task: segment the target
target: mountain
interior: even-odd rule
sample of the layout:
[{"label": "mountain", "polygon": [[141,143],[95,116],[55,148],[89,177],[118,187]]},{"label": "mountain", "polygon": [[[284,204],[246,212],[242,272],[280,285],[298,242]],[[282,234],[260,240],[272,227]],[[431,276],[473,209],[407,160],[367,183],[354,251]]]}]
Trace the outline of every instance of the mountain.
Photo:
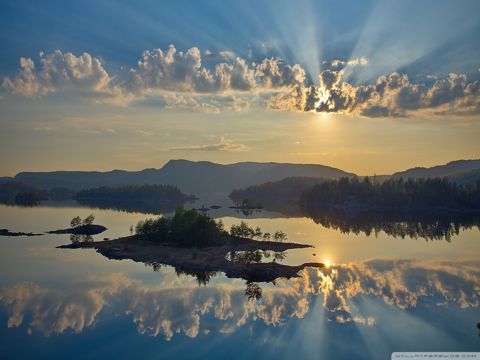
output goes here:
[{"label": "mountain", "polygon": [[184,192],[195,194],[218,193],[228,194],[234,189],[282,179],[288,177],[321,177],[331,179],[336,179],[342,177],[351,177],[356,175],[329,166],[310,164],[268,163],[246,162],[224,165],[205,161],[171,160],[160,169],[147,169],[135,172],[131,171],[115,170],[106,172],[68,171],[44,172],[21,172],[14,177],[16,181],[40,188],[47,189],[62,187],[79,190],[102,186],[116,186],[130,184],[157,184],[174,185]]},{"label": "mountain", "polygon": [[[146,169],[139,171],[133,171],[115,170],[106,172],[86,171],[25,172],[21,172],[14,177],[15,181],[42,189],[63,188],[71,189],[76,191],[103,186],[110,186],[156,184],[174,185],[185,193],[200,195],[205,194],[228,194],[233,190],[291,177],[303,177],[333,179],[337,179],[341,177],[352,177],[356,174],[346,172],[339,169],[327,166],[314,164],[306,164],[243,162],[225,165],[204,161],[172,160],[159,169]],[[428,168],[414,168],[393,174],[393,177],[417,178],[426,177],[448,177],[453,180],[462,183],[471,183],[480,178],[480,160],[458,160],[447,164]],[[11,177],[4,180],[11,181]]]},{"label": "mountain", "polygon": [[480,158],[475,160],[462,160],[452,161],[444,165],[440,165],[428,168],[422,167],[417,167],[409,169],[405,171],[395,173],[391,176],[395,177],[412,178],[416,179],[421,178],[447,177],[452,178],[453,181],[456,178],[461,178],[461,176],[476,170],[480,170]]}]

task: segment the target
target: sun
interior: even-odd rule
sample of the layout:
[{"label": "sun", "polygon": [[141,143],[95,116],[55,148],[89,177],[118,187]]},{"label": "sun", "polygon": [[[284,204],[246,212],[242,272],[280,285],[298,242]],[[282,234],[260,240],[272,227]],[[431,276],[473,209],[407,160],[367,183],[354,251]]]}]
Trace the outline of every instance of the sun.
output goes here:
[{"label": "sun", "polygon": [[331,261],[329,259],[325,259],[323,262],[325,266],[326,268],[327,266],[327,268],[331,266]]}]

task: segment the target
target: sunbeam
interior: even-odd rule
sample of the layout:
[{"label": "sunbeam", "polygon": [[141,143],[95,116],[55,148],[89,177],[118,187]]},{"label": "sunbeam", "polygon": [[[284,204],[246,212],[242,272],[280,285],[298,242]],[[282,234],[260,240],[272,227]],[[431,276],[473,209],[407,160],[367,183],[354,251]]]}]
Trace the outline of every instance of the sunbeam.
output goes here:
[{"label": "sunbeam", "polygon": [[[364,27],[351,56],[353,58],[365,56],[369,59],[369,67],[361,67],[354,78],[350,75],[347,79],[353,78],[357,82],[364,82],[370,80],[374,80],[380,75],[388,74],[400,70],[430,54],[449,42],[459,42],[464,35],[478,26],[478,21],[467,14],[472,11],[480,12],[480,3],[476,1],[464,1],[468,6],[453,6],[451,1],[437,1],[434,6],[428,1],[377,1]],[[403,31],[397,30],[401,22]],[[450,69],[454,69],[456,64],[452,63]]]}]

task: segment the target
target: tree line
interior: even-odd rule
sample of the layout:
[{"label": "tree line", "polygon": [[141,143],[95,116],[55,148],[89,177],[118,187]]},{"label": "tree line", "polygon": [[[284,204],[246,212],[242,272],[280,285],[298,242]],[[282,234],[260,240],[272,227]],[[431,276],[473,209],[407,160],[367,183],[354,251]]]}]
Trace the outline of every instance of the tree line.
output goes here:
[{"label": "tree line", "polygon": [[480,181],[468,186],[450,182],[445,178],[410,179],[393,178],[380,182],[376,182],[367,177],[363,179],[356,177],[354,178],[342,178],[338,180],[326,180],[303,192],[300,199],[301,204],[308,207],[326,205],[337,205],[349,207],[361,206],[374,207],[417,208],[480,209]]}]

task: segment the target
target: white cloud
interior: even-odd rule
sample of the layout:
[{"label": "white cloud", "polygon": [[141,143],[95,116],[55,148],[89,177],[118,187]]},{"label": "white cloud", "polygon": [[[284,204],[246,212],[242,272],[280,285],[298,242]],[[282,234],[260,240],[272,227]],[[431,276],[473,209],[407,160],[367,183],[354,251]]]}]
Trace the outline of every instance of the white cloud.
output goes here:
[{"label": "white cloud", "polygon": [[325,61],[317,84],[309,84],[304,70],[299,64],[289,65],[276,58],[267,58],[259,63],[250,63],[228,51],[213,53],[207,49],[202,58],[221,60],[210,61],[210,66],[203,64],[200,50],[194,46],[183,53],[170,44],[167,50],[157,49],[145,51],[135,67],[123,74],[115,75],[109,74],[101,60],[86,53],[79,56],[57,50],[50,54],[40,54],[40,69],[30,58],[20,58],[20,72],[13,78],[5,78],[2,85],[7,91],[29,97],[36,98],[60,92],[92,99],[97,102],[124,105],[153,96],[164,98],[166,107],[175,108],[181,107],[201,111],[217,113],[221,111],[244,111],[254,106],[263,105],[270,109],[289,111],[329,112],[361,115],[370,117],[387,116],[408,116],[414,113],[472,115],[480,112],[480,97],[478,80],[469,82],[465,75],[452,73],[446,79],[438,79],[430,85],[412,83],[407,74],[394,73],[379,77],[376,82],[362,85],[353,85],[345,80],[345,74],[358,66],[369,66],[367,58]]},{"label": "white cloud", "polygon": [[37,70],[33,60],[28,58],[20,58],[20,70],[16,77],[12,80],[9,78],[4,79],[3,86],[11,92],[20,94],[27,97],[40,97],[55,92],[68,92],[73,91],[85,97],[89,97],[100,100],[104,98],[112,97],[119,90],[111,85],[112,79],[104,67],[101,60],[86,53],[76,56],[68,52],[63,54],[59,49],[48,55],[40,52],[40,57],[41,69]]},{"label": "white cloud", "polygon": [[236,143],[233,141],[222,136],[218,142],[213,144],[206,144],[197,146],[193,146],[171,149],[178,151],[201,151],[210,152],[214,151],[235,152],[243,152],[251,150],[245,145],[240,143]]}]

